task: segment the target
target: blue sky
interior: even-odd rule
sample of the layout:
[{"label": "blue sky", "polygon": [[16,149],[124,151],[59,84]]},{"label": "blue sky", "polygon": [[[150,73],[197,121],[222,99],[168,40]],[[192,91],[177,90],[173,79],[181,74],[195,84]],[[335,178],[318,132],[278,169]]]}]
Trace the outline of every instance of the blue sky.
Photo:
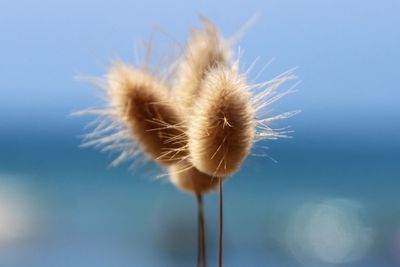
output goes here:
[{"label": "blue sky", "polygon": [[275,108],[279,111],[300,109],[304,112],[293,121],[294,126],[316,132],[323,128],[325,132],[340,131],[365,134],[382,139],[393,138],[400,118],[400,89],[399,85],[400,69],[400,2],[395,0],[371,1],[319,1],[315,0],[297,1],[280,0],[266,1],[125,1],[74,1],[24,1],[1,1],[0,9],[0,120],[11,129],[23,123],[46,127],[55,121],[64,120],[71,111],[102,103],[91,86],[73,78],[79,74],[102,75],[112,59],[123,59],[133,63],[135,44],[142,38],[149,38],[154,28],[160,28],[182,44],[187,36],[189,27],[199,25],[198,14],[202,14],[210,18],[226,36],[233,34],[254,14],[258,14],[258,20],[246,33],[240,43],[244,63],[248,65],[259,56],[258,70],[269,60],[275,59],[259,79],[268,79],[292,67],[298,67],[297,73],[302,82],[298,87],[298,92],[285,99]]}]

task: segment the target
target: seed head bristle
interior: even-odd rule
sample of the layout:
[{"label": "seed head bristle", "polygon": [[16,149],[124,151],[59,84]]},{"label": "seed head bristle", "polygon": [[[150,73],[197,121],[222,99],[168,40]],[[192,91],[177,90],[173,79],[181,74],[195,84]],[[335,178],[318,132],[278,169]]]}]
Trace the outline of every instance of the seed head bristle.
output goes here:
[{"label": "seed head bristle", "polygon": [[128,129],[121,122],[113,109],[110,108],[98,109],[91,108],[73,113],[79,116],[85,115],[96,116],[93,120],[86,125],[85,129],[89,132],[82,136],[83,143],[82,141],[81,147],[94,147],[100,149],[101,152],[118,153],[119,155],[111,162],[111,166],[115,166],[128,160],[135,159],[139,154],[138,144],[132,138]]},{"label": "seed head bristle", "polygon": [[250,87],[253,92],[251,103],[252,106],[255,111],[255,142],[266,139],[274,140],[281,138],[288,138],[292,132],[287,128],[273,128],[270,124],[276,121],[290,118],[300,113],[300,110],[295,110],[278,114],[274,114],[269,110],[265,110],[268,108],[275,102],[279,100],[283,97],[293,92],[293,89],[297,86],[298,82],[293,85],[284,91],[280,90],[281,86],[289,81],[295,80],[297,78],[293,73],[294,70],[289,70],[270,80],[261,83],[255,84]]}]

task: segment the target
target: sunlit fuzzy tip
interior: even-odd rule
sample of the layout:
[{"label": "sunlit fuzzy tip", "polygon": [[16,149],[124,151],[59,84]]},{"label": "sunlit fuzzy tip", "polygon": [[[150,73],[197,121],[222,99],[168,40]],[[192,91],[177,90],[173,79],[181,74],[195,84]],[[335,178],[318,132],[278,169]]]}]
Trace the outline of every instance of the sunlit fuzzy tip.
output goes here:
[{"label": "sunlit fuzzy tip", "polygon": [[178,67],[177,72],[176,84],[174,88],[177,101],[181,104],[183,108],[190,109],[199,94],[201,82],[204,76],[209,69],[217,65],[226,64],[230,61],[231,55],[231,50],[226,41],[222,37],[214,25],[204,17],[202,17],[202,29],[193,29]]},{"label": "sunlit fuzzy tip", "polygon": [[202,172],[215,177],[223,177],[231,175],[239,169],[242,162],[249,153],[254,137],[255,130],[254,111],[251,105],[251,96],[248,90],[245,79],[237,72],[236,67],[217,66],[209,70],[202,81],[201,95],[196,102],[193,108],[193,114],[190,119],[187,132],[188,136],[188,146],[192,164]]},{"label": "sunlit fuzzy tip", "polygon": [[169,90],[163,82],[148,73],[125,64],[121,63],[115,63],[108,72],[107,79],[109,87],[107,91],[110,103],[116,115],[131,132],[132,137],[139,146],[143,152],[158,162],[167,165],[174,163],[180,160],[184,157],[185,151],[184,147],[186,140],[181,139],[182,133],[181,125],[182,121],[174,106],[169,103]]},{"label": "sunlit fuzzy tip", "polygon": [[205,194],[215,190],[218,184],[218,178],[216,178],[201,172],[195,168],[192,164],[186,161],[179,162],[181,163],[174,164],[169,167],[169,173],[170,181],[178,188],[183,191],[188,192],[195,194]]}]

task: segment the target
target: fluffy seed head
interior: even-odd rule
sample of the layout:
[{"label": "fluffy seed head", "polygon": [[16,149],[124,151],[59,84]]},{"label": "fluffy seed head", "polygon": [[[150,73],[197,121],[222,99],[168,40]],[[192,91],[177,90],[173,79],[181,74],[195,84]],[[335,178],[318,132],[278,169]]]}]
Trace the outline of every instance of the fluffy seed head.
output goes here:
[{"label": "fluffy seed head", "polygon": [[223,177],[231,175],[238,170],[243,160],[248,154],[254,139],[254,113],[251,106],[250,95],[244,78],[237,72],[235,67],[230,68],[222,66],[218,66],[213,68],[206,74],[202,83],[202,89],[201,96],[197,101],[193,110],[193,115],[190,120],[187,131],[188,137],[188,146],[190,153],[192,164],[202,172],[214,176]]},{"label": "fluffy seed head", "polygon": [[118,63],[113,65],[108,74],[108,80],[109,86],[108,95],[112,106],[115,110],[117,116],[126,126],[130,130],[134,140],[140,147],[143,152],[161,164],[165,164],[169,165],[182,159],[184,153],[182,149],[184,145],[183,141],[178,137],[182,135],[182,130],[180,129],[181,119],[178,113],[169,102],[169,90],[161,81],[144,71],[135,69],[125,64]]},{"label": "fluffy seed head", "polygon": [[215,190],[218,184],[218,178],[213,177],[201,172],[194,167],[191,163],[186,161],[179,162],[181,163],[174,164],[169,167],[169,172],[170,180],[175,186],[183,191],[189,192],[195,194],[202,194],[208,193]]},{"label": "fluffy seed head", "polygon": [[[277,88],[286,81],[294,78],[291,70],[269,81],[251,85],[246,84],[245,77],[250,69],[243,74],[238,73],[238,64],[231,64],[231,48],[211,23],[203,18],[203,29],[193,30],[176,72],[174,63],[165,70],[166,78],[160,79],[149,73],[146,63],[142,69],[136,69],[122,63],[115,63],[109,71],[106,84],[100,85],[106,90],[108,107],[103,109],[89,109],[79,113],[98,116],[91,125],[96,125],[95,129],[84,137],[84,146],[101,147],[102,151],[121,152],[111,165],[116,165],[143,152],[159,163],[170,166],[171,181],[183,190],[194,192],[207,192],[213,188],[213,183],[202,183],[206,180],[218,180],[211,178],[229,176],[239,169],[242,162],[247,155],[253,143],[260,140],[287,137],[290,132],[285,129],[274,129],[269,125],[274,121],[289,118],[299,112],[293,111],[272,116],[264,109],[291,91],[290,89],[282,93],[275,92]],[[173,97],[167,85],[169,73],[175,75]],[[251,97],[249,91],[255,93]]]},{"label": "fluffy seed head", "polygon": [[183,108],[190,109],[197,98],[201,87],[201,83],[207,71],[214,66],[228,63],[230,59],[231,53],[230,47],[226,43],[220,35],[218,31],[212,23],[206,19],[202,17],[202,29],[193,29],[185,50],[184,54],[179,64],[175,88],[175,94],[177,101],[181,104]]}]

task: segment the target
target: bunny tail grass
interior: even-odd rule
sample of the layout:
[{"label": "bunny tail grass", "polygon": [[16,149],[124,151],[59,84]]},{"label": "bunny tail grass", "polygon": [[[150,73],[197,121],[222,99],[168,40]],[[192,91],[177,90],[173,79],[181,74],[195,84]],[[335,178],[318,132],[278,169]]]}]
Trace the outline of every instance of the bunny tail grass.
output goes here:
[{"label": "bunny tail grass", "polygon": [[175,96],[178,102],[186,109],[191,109],[194,102],[198,96],[204,76],[208,70],[218,64],[226,64],[230,61],[231,55],[231,50],[214,25],[204,17],[201,17],[202,21],[202,29],[193,29],[190,36],[183,55],[178,65],[176,83],[174,87]]},{"label": "bunny tail grass", "polygon": [[178,113],[169,101],[169,90],[160,80],[146,72],[131,67],[122,63],[115,63],[111,68],[107,77],[109,87],[107,93],[112,107],[120,120],[126,128],[130,130],[132,137],[146,155],[158,162],[165,165],[169,165],[179,161],[183,156],[185,143],[177,137],[181,135],[182,131],[181,127],[182,121]]},{"label": "bunny tail grass", "polygon": [[200,171],[215,177],[225,177],[230,175],[239,169],[241,163],[249,153],[254,137],[254,112],[251,106],[251,97],[244,79],[237,71],[235,67],[218,66],[209,70],[204,78],[202,85],[202,95],[195,104],[193,111],[193,115],[189,123],[187,132],[188,138],[188,147],[190,152],[192,164]]},{"label": "bunny tail grass", "polygon": [[94,146],[109,152],[120,151],[120,155],[111,163],[115,165],[143,154],[167,168],[170,182],[180,190],[192,193],[196,197],[198,209],[198,252],[197,267],[207,267],[206,241],[203,199],[204,195],[219,188],[219,243],[218,266],[222,267],[223,255],[223,181],[239,170],[242,163],[249,154],[253,145],[259,140],[289,137],[290,132],[285,128],[277,129],[271,127],[274,121],[285,119],[295,115],[300,111],[293,111],[274,115],[270,114],[270,105],[291,92],[295,85],[284,92],[278,92],[277,88],[288,80],[294,80],[293,69],[270,80],[255,84],[248,84],[248,75],[253,66],[243,73],[239,71],[239,60],[232,62],[232,48],[235,37],[230,41],[223,38],[215,26],[202,16],[202,28],[192,30],[184,51],[180,58],[159,71],[150,71],[152,44],[148,45],[144,64],[142,68],[135,68],[121,62],[114,63],[109,70],[104,83],[99,84],[106,94],[107,107],[100,109],[88,109],[78,114],[96,115],[96,119],[90,125],[95,128],[84,136],[84,146]]},{"label": "bunny tail grass", "polygon": [[192,193],[196,195],[201,194],[205,194],[210,192],[216,190],[218,183],[217,179],[213,178],[213,177],[201,172],[197,169],[189,162],[185,160],[178,163],[174,164],[169,167],[169,173],[170,181],[178,188],[183,191]]}]

